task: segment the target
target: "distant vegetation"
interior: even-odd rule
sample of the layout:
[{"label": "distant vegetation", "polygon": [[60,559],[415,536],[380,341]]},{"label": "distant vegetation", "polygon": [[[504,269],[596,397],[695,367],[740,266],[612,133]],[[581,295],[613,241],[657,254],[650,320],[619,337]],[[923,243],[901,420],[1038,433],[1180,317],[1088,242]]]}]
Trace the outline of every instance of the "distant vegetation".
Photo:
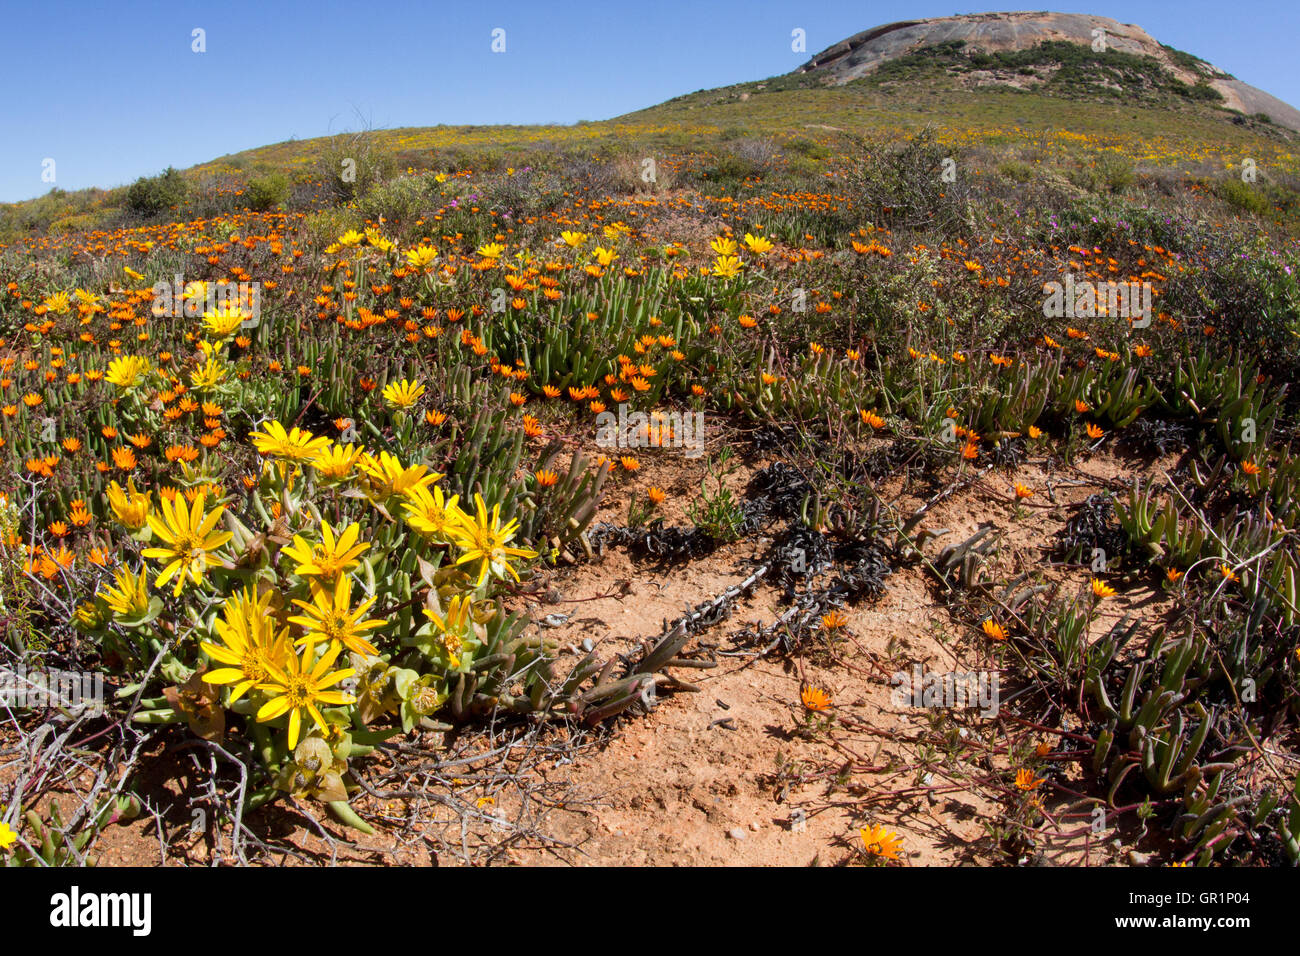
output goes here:
[{"label": "distant vegetation", "polygon": [[1179,80],[1154,58],[1109,49],[1099,53],[1086,46],[1066,41],[1047,41],[1029,49],[989,52],[968,49],[964,41],[950,41],[927,47],[884,63],[857,83],[877,87],[890,83],[909,82],[978,71],[1003,72],[1023,77],[1042,77],[1044,91],[1056,95],[1075,97],[1137,99],[1155,105],[1174,97],[1218,103],[1223,97],[1205,82],[1189,85]]},{"label": "distant vegetation", "polygon": [[[1289,214],[1291,177],[1296,174],[1295,132],[1274,125],[1262,114],[1251,118],[1214,108],[1222,97],[1205,82],[1185,84],[1152,58],[1052,41],[1027,50],[982,53],[955,41],[934,45],[884,64],[869,76],[842,87],[828,87],[818,73],[794,74],[686,95],[626,117],[565,127],[443,127],[350,133],[315,140],[289,141],[216,160],[183,172],[171,168],[122,188],[68,192],[58,189],[36,199],[0,207],[0,244],[29,236],[107,229],[177,217],[200,218],[279,209],[319,214],[332,223],[362,222],[391,200],[414,210],[426,204],[426,186],[401,182],[411,173],[499,173],[511,167],[530,167],[558,185],[576,170],[597,189],[606,182],[644,191],[637,164],[646,156],[668,157],[655,192],[675,185],[728,192],[781,178],[793,189],[810,187],[825,174],[845,134],[903,136],[946,117],[949,130],[963,128],[990,147],[990,164],[1015,180],[1048,161],[1063,179],[1089,191],[1121,192],[1132,186],[1139,165],[1180,166],[1195,177],[1213,180],[1243,155],[1262,161],[1269,187],[1234,200],[1234,186],[1215,188],[1214,195],[1235,208],[1266,217]],[[990,72],[1008,81],[1006,86],[966,91],[952,81],[978,71]],[[1177,65],[1213,76],[1207,63],[1167,47]],[[1159,147],[1155,157],[1133,146],[1134,131]],[[1114,107],[1131,110],[1123,131],[1115,128]],[[922,101],[900,89],[925,85],[928,93]],[[1071,99],[1068,134],[1058,101]],[[503,201],[503,209],[530,206],[517,198]]]}]

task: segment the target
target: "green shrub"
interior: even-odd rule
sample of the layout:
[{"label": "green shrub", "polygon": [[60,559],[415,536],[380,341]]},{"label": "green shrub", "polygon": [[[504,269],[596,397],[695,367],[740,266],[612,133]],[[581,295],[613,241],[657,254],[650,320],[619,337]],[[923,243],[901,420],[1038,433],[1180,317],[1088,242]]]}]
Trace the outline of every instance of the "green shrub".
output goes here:
[{"label": "green shrub", "polygon": [[1205,81],[1199,81],[1191,87],[1174,80],[1175,88],[1178,93],[1192,100],[1210,102],[1220,102],[1225,98]]},{"label": "green shrub", "polygon": [[245,187],[244,198],[249,208],[256,211],[266,211],[276,208],[287,200],[290,190],[290,181],[284,173],[274,173],[270,175],[253,179]]},{"label": "green shrub", "polygon": [[327,197],[335,203],[350,202],[363,196],[377,185],[394,177],[397,171],[397,163],[393,154],[380,146],[376,137],[368,132],[336,136],[320,156],[320,170],[325,183]]},{"label": "green shrub", "polygon": [[356,208],[362,219],[377,222],[381,217],[391,223],[409,224],[426,215],[432,214],[438,204],[435,180],[432,175],[401,176],[383,183],[370,190],[365,197],[358,202]]},{"label": "green shrub", "polygon": [[783,152],[813,160],[822,161],[830,159],[834,154],[833,150],[827,146],[804,137],[794,137],[784,143],[782,148]]},{"label": "green shrub", "polygon": [[734,190],[747,179],[762,177],[772,170],[775,149],[769,140],[759,139],[741,139],[707,165],[703,173],[710,192]]},{"label": "green shrub", "polygon": [[1023,183],[1028,182],[1035,177],[1035,167],[1027,162],[1016,160],[1011,160],[1000,164],[997,171],[1003,176],[1016,182]]},{"label": "green shrub", "polygon": [[1088,167],[1071,171],[1068,175],[1071,182],[1091,192],[1121,194],[1135,181],[1135,173],[1132,165],[1121,156],[1111,153],[1103,153]]},{"label": "green shrub", "polygon": [[1235,208],[1252,214],[1261,215],[1268,211],[1269,205],[1263,191],[1239,179],[1229,179],[1214,183],[1214,191],[1217,196]]},{"label": "green shrub", "polygon": [[180,172],[171,166],[155,177],[141,177],[127,189],[127,206],[133,212],[140,215],[149,216],[157,214],[184,203],[189,193],[189,185]]},{"label": "green shrub", "polygon": [[479,151],[475,156],[471,165],[478,172],[498,172],[508,167],[513,160],[505,150],[493,147]]},{"label": "green shrub", "polygon": [[886,225],[890,228],[938,228],[964,234],[969,231],[970,193],[968,184],[959,171],[954,182],[946,181],[943,175],[951,160],[953,171],[961,170],[961,164],[951,148],[938,142],[933,129],[920,130],[904,143],[875,142],[853,135],[847,136],[851,161],[844,174],[843,189],[850,199],[854,216],[860,225],[871,224]]},{"label": "green shrub", "polygon": [[564,201],[569,184],[561,177],[539,171],[534,168],[526,172],[517,169],[514,174],[500,177],[484,190],[483,203],[489,208],[518,222],[543,216]]},{"label": "green shrub", "polygon": [[798,156],[787,161],[784,172],[787,180],[799,184],[805,184],[822,174],[826,167],[820,160]]},{"label": "green shrub", "polygon": [[99,217],[92,213],[80,213],[53,221],[48,228],[49,233],[55,235],[82,232],[96,228],[99,223]]},{"label": "green shrub", "polygon": [[1134,169],[1131,163],[1119,156],[1107,153],[1098,160],[1097,167],[1102,183],[1111,193],[1120,193],[1133,183],[1135,176]]}]

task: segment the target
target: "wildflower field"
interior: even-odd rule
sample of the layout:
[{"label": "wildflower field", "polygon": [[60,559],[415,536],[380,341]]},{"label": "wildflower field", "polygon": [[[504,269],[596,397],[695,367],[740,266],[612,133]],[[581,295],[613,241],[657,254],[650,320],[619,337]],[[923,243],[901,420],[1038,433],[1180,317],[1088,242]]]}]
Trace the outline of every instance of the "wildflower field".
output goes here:
[{"label": "wildflower field", "polygon": [[616,122],[561,128],[397,130],[270,147],[117,190],[55,196],[7,210],[0,234],[0,657],[11,671],[99,676],[100,701],[48,698],[7,712],[0,738],[0,859],[11,865],[147,862],[731,862],[887,865],[1073,863],[1264,865],[1300,862],[1300,779],[1294,732],[1300,707],[1300,470],[1295,383],[1300,367],[1300,216],[1294,133],[1136,107],[1139,130],[1108,136],[1105,108],[1082,104],[1073,132],[990,93],[979,125],[956,95],[925,116],[847,89],[702,93]]}]

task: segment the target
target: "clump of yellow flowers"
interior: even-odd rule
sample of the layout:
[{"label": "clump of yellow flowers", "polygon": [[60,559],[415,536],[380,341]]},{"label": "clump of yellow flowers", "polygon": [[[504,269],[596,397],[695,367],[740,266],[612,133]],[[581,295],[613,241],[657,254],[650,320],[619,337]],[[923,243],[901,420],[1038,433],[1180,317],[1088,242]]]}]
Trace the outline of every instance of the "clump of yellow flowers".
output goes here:
[{"label": "clump of yellow flowers", "polygon": [[[161,670],[175,685],[162,697],[143,700],[136,719],[148,723],[186,722],[204,736],[224,734],[239,717],[265,762],[270,787],[325,799],[347,822],[364,827],[346,805],[346,758],[360,754],[394,731],[370,726],[392,715],[406,731],[449,705],[473,703],[477,662],[517,636],[519,621],[504,614],[497,591],[503,583],[520,581],[520,563],[537,558],[537,551],[514,544],[520,523],[476,492],[469,511],[438,485],[445,476],[389,452],[340,443],[295,424],[271,420],[249,434],[248,443],[262,461],[241,499],[183,460],[181,486],[149,491],[112,481],[105,496],[113,518],[137,548],[75,613],[77,627],[98,634],[112,653],[132,665],[158,656]],[[412,407],[426,390],[420,383],[399,380],[383,390],[386,404],[402,410]]]}]

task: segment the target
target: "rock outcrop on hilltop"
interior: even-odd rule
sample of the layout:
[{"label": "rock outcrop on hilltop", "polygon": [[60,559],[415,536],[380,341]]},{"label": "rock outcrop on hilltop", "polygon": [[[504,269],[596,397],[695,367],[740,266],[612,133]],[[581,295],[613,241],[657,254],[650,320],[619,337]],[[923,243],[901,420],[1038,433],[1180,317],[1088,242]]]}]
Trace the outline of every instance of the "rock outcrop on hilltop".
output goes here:
[{"label": "rock outcrop on hilltop", "polygon": [[1187,84],[1205,83],[1223,96],[1223,105],[1249,115],[1264,113],[1275,123],[1300,131],[1300,110],[1265,92],[1240,81],[1204,61],[1164,47],[1139,26],[1096,15],[1047,12],[1007,12],[900,21],[861,32],[818,53],[796,72],[821,74],[831,84],[842,85],[870,74],[883,64],[926,48],[959,41],[966,50],[992,53],[1030,49],[1043,42],[1060,41],[1092,46],[1104,30],[1105,49],[1153,58],[1177,78]]}]

